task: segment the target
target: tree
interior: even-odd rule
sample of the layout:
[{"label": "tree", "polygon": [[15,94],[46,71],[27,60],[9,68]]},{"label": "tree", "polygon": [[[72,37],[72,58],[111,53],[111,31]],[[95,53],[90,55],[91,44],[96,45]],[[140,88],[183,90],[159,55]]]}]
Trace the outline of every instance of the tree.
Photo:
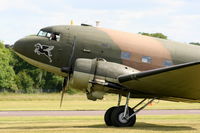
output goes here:
[{"label": "tree", "polygon": [[34,91],[34,90],[33,86],[34,82],[30,76],[24,71],[20,71],[17,75],[16,79],[17,85],[19,89],[18,88],[18,92],[23,93],[33,93]]},{"label": "tree", "polygon": [[198,42],[190,42],[190,44],[196,45],[200,46],[200,43]]},{"label": "tree", "polygon": [[12,56],[11,52],[7,49],[5,47],[2,41],[0,41],[0,91],[10,91],[14,92],[18,90],[15,79],[16,77],[15,78],[15,73],[13,69],[11,64]]},{"label": "tree", "polygon": [[[15,54],[13,52],[13,61],[12,59],[13,68],[15,72],[17,77],[21,77],[22,78],[17,78],[17,86],[18,86],[20,91],[19,92],[23,93],[40,92],[57,92],[61,90],[62,88],[62,86],[63,78],[52,73],[47,72],[36,67],[31,65],[20,58]],[[32,87],[33,90],[32,91],[29,87],[29,90],[24,89],[27,87],[21,80],[23,79],[22,76],[24,76],[28,78],[29,80],[25,81]]]},{"label": "tree", "polygon": [[44,72],[44,76],[43,74],[45,80],[45,84],[43,86],[44,90],[43,88],[43,92],[57,92],[61,91],[63,82],[63,78],[59,76],[56,76],[56,75],[52,73],[46,72],[45,74]]},{"label": "tree", "polygon": [[[24,61],[20,58],[18,56],[14,55],[14,62],[13,60],[14,65],[14,69],[17,75],[17,76],[22,76],[21,74],[18,75],[18,73],[23,72],[23,76],[27,76],[28,78],[30,77],[32,81],[32,89],[34,90],[28,91],[22,91],[23,93],[38,92],[57,92],[61,90],[62,88],[62,84],[63,78],[52,73],[48,72],[47,72],[36,67],[31,65]],[[19,80],[17,86],[19,87],[24,90],[24,88],[27,86],[22,86],[26,84],[19,84]],[[31,82],[30,80],[27,80],[27,83]],[[24,74],[25,73],[27,74]]]},{"label": "tree", "polygon": [[163,35],[165,34],[159,33],[151,33],[139,32],[139,34],[149,36],[163,39],[167,39],[167,36]]}]

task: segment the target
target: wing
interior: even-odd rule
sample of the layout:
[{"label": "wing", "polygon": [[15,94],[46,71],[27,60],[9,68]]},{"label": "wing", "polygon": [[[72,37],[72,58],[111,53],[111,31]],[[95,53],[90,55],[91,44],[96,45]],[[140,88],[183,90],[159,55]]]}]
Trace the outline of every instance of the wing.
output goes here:
[{"label": "wing", "polygon": [[156,97],[163,98],[172,98],[183,99],[181,100],[179,101],[187,100],[196,101],[200,102],[200,62],[193,62],[189,63],[164,68],[156,69],[148,71],[141,72],[134,74],[118,76],[119,83],[126,87],[142,93],[152,95]]}]

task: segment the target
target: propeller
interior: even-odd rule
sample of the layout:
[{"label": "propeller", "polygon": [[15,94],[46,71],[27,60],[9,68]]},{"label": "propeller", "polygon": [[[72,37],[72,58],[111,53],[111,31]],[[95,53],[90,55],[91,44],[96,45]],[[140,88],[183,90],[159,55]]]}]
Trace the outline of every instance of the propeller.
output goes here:
[{"label": "propeller", "polygon": [[62,91],[61,95],[60,106],[61,109],[62,105],[62,104],[65,91],[69,89],[69,85],[68,85],[70,80],[70,76],[66,77],[64,79]]},{"label": "propeller", "polygon": [[68,75],[68,76],[64,78],[62,92],[61,94],[60,107],[62,107],[62,104],[64,96],[65,91],[69,89],[69,84],[72,72],[73,72],[72,64],[73,62],[74,53],[75,51],[76,37],[74,37],[74,40],[72,46],[72,51],[71,55],[69,59],[68,66],[70,67],[63,67],[62,66],[61,71],[67,73]]}]

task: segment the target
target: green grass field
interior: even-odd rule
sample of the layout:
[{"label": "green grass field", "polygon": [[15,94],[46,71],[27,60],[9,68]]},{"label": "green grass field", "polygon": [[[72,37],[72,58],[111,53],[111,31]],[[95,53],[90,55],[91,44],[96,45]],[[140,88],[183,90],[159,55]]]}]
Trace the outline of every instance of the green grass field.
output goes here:
[{"label": "green grass field", "polygon": [[200,115],[166,115],[162,116],[158,115],[154,116],[143,116],[139,115],[137,121],[136,125],[133,127],[126,128],[122,128],[108,127],[104,124],[102,116],[93,116],[59,117],[1,117],[0,120],[0,133],[37,133],[73,133],[120,133],[124,132],[133,133],[150,133],[154,132],[158,133],[168,131],[168,132],[189,133],[199,133],[200,131]]},{"label": "green grass field", "polygon": [[[114,106],[117,104],[117,100],[118,96],[116,95],[106,95],[104,99],[102,100],[93,101],[87,100],[86,95],[82,93],[78,93],[80,94],[70,95],[65,95],[62,108],[59,107],[60,99],[60,94],[0,94],[0,110],[105,110],[112,106]],[[147,107],[146,109],[200,109],[200,104],[198,103],[180,103],[176,102],[160,101],[155,101],[152,105]],[[130,102],[130,106],[132,106],[139,102],[139,100],[137,99],[131,99]],[[125,98],[123,98],[122,103],[123,105],[125,102]]]},{"label": "green grass field", "polygon": [[[183,133],[200,133],[200,114],[198,115],[137,115],[137,122],[135,127],[128,128],[124,128],[106,127],[104,123],[103,116],[65,116],[67,117],[55,116],[50,117],[44,116],[34,116],[12,117],[0,117],[0,133],[51,133],[90,133],[120,133],[124,132],[133,133],[150,133],[154,132],[158,133],[168,131],[168,132]],[[7,110],[105,110],[112,106],[115,106],[117,102],[117,95],[106,95],[104,100],[100,101],[88,101],[85,95],[80,93],[75,95],[66,95],[63,102],[63,107],[59,109],[60,94],[0,94],[0,111]],[[147,107],[147,109],[200,109],[200,103],[180,103],[164,101],[157,101],[152,105]],[[130,102],[130,105],[136,104],[139,100],[137,99],[132,99]],[[125,103],[125,98],[123,98],[123,103]]]}]

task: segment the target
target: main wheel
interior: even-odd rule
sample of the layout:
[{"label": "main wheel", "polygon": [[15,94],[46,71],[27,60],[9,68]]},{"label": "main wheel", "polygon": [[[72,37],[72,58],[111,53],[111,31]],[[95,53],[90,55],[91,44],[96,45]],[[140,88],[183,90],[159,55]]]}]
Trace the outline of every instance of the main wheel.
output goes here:
[{"label": "main wheel", "polygon": [[[135,114],[132,118],[128,119],[124,118],[123,119],[125,106],[121,106],[116,108],[115,108],[112,113],[111,118],[112,124],[117,127],[129,127],[134,125],[136,121],[136,116]],[[128,108],[129,112],[129,116],[133,114],[134,112],[129,106]]]},{"label": "main wheel", "polygon": [[105,124],[108,126],[113,126],[111,119],[111,116],[114,109],[118,107],[112,107],[108,109],[105,114],[104,117]]}]

